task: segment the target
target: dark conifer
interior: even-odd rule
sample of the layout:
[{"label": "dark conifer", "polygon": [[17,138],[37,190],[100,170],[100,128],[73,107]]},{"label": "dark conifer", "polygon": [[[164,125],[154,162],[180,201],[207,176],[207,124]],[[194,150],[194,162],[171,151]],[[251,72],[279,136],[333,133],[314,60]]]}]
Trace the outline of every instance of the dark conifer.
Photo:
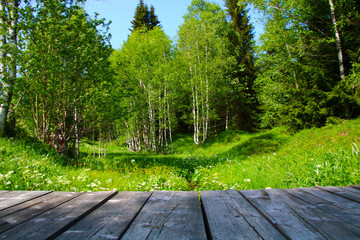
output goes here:
[{"label": "dark conifer", "polygon": [[158,19],[157,15],[155,13],[155,9],[152,5],[150,9],[150,11],[146,4],[144,4],[143,0],[140,0],[139,4],[136,9],[133,22],[132,20],[131,22],[132,26],[131,31],[132,32],[141,28],[145,27],[149,30],[153,29],[155,26],[159,26],[160,22]]},{"label": "dark conifer", "polygon": [[256,113],[257,103],[253,86],[256,77],[254,63],[253,36],[253,28],[249,21],[245,5],[238,5],[238,0],[226,0],[225,3],[230,20],[230,24],[228,34],[229,41],[230,43],[229,50],[235,58],[239,67],[230,73],[230,78],[234,80],[237,83],[234,87],[234,94],[232,106],[234,106],[231,113],[232,117],[235,122],[237,127],[243,130],[251,130],[254,126],[254,114]]},{"label": "dark conifer", "polygon": [[152,6],[151,6],[149,14],[149,29],[153,29],[154,27],[159,26],[160,22],[158,19],[157,15],[155,13],[155,8]]}]

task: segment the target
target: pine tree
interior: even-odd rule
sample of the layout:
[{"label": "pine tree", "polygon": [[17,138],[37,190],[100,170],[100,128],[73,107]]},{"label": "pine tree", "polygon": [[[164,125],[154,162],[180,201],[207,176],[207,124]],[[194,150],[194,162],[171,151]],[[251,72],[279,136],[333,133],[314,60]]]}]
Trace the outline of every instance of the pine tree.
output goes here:
[{"label": "pine tree", "polygon": [[159,26],[160,22],[158,19],[157,15],[155,13],[155,8],[151,5],[150,10],[146,4],[144,4],[143,0],[140,0],[139,4],[136,9],[133,22],[131,20],[132,27],[133,28],[129,30],[132,32],[136,30],[138,30],[145,27],[149,30],[152,30],[154,27]]}]

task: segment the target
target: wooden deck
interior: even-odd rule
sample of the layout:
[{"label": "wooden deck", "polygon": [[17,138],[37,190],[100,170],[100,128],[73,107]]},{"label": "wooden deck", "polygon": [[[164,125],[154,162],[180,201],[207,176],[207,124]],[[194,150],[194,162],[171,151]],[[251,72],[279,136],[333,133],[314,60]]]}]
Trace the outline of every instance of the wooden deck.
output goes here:
[{"label": "wooden deck", "polygon": [[106,192],[84,193],[52,192],[47,191],[31,192],[22,191],[16,192],[0,191],[0,239],[116,239],[298,239],[360,239],[360,186],[348,187],[325,187],[293,189],[284,190],[274,189],[269,190],[221,191],[187,192]]}]

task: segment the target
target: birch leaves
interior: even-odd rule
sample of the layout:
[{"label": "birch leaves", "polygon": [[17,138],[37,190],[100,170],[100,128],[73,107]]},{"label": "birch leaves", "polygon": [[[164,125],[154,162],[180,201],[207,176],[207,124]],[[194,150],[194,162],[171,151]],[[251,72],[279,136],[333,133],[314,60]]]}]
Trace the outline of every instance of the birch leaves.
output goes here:
[{"label": "birch leaves", "polygon": [[225,25],[226,27],[225,15],[218,5],[212,4],[208,2],[200,0],[195,0],[189,8],[188,13],[184,18],[184,23],[180,27],[178,45],[179,57],[186,66],[186,78],[183,78],[183,85],[191,91],[191,121],[193,125],[194,133],[194,142],[197,144],[203,143],[207,139],[210,125],[210,121],[216,117],[216,113],[213,106],[215,98],[214,93],[216,92],[217,82],[222,81],[224,76],[222,70],[227,63],[226,46],[227,44],[224,35]]},{"label": "birch leaves", "polygon": [[125,120],[125,131],[127,138],[127,144],[130,151],[168,151],[172,141],[172,127],[174,119],[173,115],[172,90],[174,86],[169,79],[169,63],[172,47],[171,42],[161,28],[156,27],[152,30],[142,29],[134,31],[123,46],[121,50],[115,51],[112,57],[112,65],[116,73],[116,79],[122,83],[122,91],[125,96],[123,100],[127,108]]},{"label": "birch leaves", "polygon": [[235,57],[230,54],[228,34],[231,24],[227,21],[225,11],[217,5],[204,0],[193,0],[184,19],[184,23],[180,26],[175,48],[161,29],[156,26],[152,31],[145,28],[133,32],[120,50],[114,52],[112,59],[112,64],[117,76],[117,81],[122,83],[127,109],[125,124],[125,130],[128,148],[133,151],[148,151],[167,152],[172,142],[173,131],[178,122],[182,121],[180,125],[185,126],[193,132],[194,144],[201,144],[205,142],[212,130],[226,128],[229,121],[228,112],[229,104],[239,104],[229,99],[233,99],[234,92],[230,86],[233,80],[229,73],[239,67]]}]

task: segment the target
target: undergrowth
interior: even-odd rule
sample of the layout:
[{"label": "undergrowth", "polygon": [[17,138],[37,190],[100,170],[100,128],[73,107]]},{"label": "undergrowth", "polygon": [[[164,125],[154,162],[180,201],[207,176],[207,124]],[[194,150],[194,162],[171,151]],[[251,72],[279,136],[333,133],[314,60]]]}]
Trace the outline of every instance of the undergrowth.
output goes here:
[{"label": "undergrowth", "polygon": [[99,158],[96,153],[97,145],[90,142],[83,142],[81,150],[82,154],[80,158],[72,159],[62,157],[47,146],[33,139],[8,139],[0,138],[0,190],[45,190],[68,191],[93,191],[116,190],[120,191],[187,190],[253,189],[274,188],[284,188],[322,186],[340,186],[352,184],[360,184],[360,157],[359,153],[360,143],[360,119],[356,119],[318,129],[305,130],[293,135],[287,134],[286,129],[280,128],[258,133],[249,133],[238,131],[227,131],[211,138],[206,144],[197,146],[192,143],[192,137],[187,135],[178,135],[174,143],[174,154],[165,155],[145,153],[129,153],[124,146],[119,146],[114,142],[109,145],[106,158]]}]

